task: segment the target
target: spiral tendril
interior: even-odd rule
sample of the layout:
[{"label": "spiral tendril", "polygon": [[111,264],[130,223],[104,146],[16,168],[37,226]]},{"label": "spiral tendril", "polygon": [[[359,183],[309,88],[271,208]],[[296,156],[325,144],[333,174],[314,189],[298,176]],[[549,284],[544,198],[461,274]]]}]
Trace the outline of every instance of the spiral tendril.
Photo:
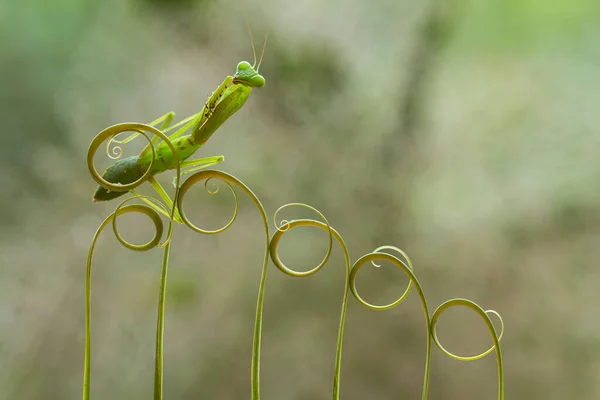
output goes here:
[{"label": "spiral tendril", "polygon": [[126,241],[119,233],[117,227],[117,220],[121,210],[125,205],[127,203],[134,200],[143,200],[152,203],[156,206],[161,208],[168,215],[169,210],[163,203],[152,197],[148,196],[135,195],[124,200],[116,207],[115,216],[112,220],[112,226],[116,239],[125,247],[134,251],[146,251],[156,247],[161,248],[165,246],[171,241],[172,235],[172,230],[169,230],[167,237],[163,243],[159,243],[161,237],[164,229],[162,219],[158,212],[154,209],[145,205],[137,205],[135,211],[147,215],[155,225],[156,232],[152,240],[142,245],[136,245]]},{"label": "spiral tendril", "polygon": [[284,219],[280,221],[278,225],[276,221],[273,221],[276,223],[274,224],[276,229],[277,230],[281,232],[286,232],[290,227],[290,221],[285,219]]},{"label": "spiral tendril", "polygon": [[[498,387],[498,399],[504,399],[504,393],[503,362],[500,346],[500,341],[504,332],[504,323],[499,313],[493,310],[484,310],[478,305],[470,300],[458,298],[447,301],[441,304],[435,311],[432,316],[429,330],[430,336],[438,348],[446,355],[456,360],[465,361],[472,361],[480,359],[486,356],[495,350],[497,365]],[[437,335],[437,322],[444,311],[456,306],[461,306],[466,307],[474,311],[484,322],[489,331],[494,344],[487,350],[479,354],[472,356],[460,356],[453,353],[444,348]],[[500,334],[497,333],[489,314],[495,315],[499,319],[501,327]]]},{"label": "spiral tendril", "polygon": [[[177,208],[184,223],[191,229],[197,232],[205,234],[216,234],[224,231],[230,227],[235,221],[237,217],[239,208],[239,199],[232,183],[237,184],[239,181],[231,176],[220,171],[210,170],[206,170],[198,172],[191,176],[184,182],[179,191],[177,198]],[[219,189],[219,185],[215,183],[215,190],[208,189],[208,182],[214,179],[220,180],[227,184],[234,198],[234,210],[230,221],[220,228],[219,229],[211,230],[202,229],[191,222],[185,213],[183,206],[183,200],[185,195],[193,185],[200,181],[204,180],[204,186],[207,193],[211,195],[218,193]]]},{"label": "spiral tendril", "polygon": [[[242,182],[233,176],[224,172],[216,170],[204,170],[195,173],[188,178],[181,187],[176,200],[176,204],[184,223],[193,230],[201,233],[210,234],[215,234],[224,231],[232,225],[236,218],[238,210],[238,198],[233,186],[236,186],[246,193],[260,212],[265,232],[265,250],[258,293],[257,305],[256,309],[252,353],[251,381],[252,399],[256,400],[260,399],[260,353],[264,298],[269,252],[269,231],[268,221],[265,210],[257,196]],[[228,185],[233,194],[235,202],[235,210],[230,222],[220,229],[211,231],[202,229],[197,227],[188,220],[183,209],[183,199],[188,190],[196,183],[203,180],[205,181],[205,188],[208,193],[217,193],[208,189],[206,182],[213,179],[224,182]]]},{"label": "spiral tendril", "polygon": [[[350,281],[350,286],[352,293],[359,303],[360,303],[368,308],[376,310],[387,310],[395,307],[404,301],[410,292],[413,282],[418,285],[417,279],[413,272],[412,264],[404,252],[398,248],[391,246],[381,246],[373,252],[365,255],[355,262],[351,270]],[[388,261],[400,268],[409,278],[409,282],[403,294],[396,300],[390,303],[383,305],[375,305],[363,299],[358,292],[356,285],[356,276],[360,269],[368,262],[377,267],[381,266],[375,263],[376,260]],[[407,261],[407,263],[405,263],[399,259],[387,253],[380,252],[378,251],[383,249],[394,250],[403,255]],[[422,291],[419,285],[419,291]]]},{"label": "spiral tendril", "polygon": [[[442,314],[450,308],[459,306],[466,307],[476,312],[488,325],[489,330],[495,342],[499,342],[502,339],[504,331],[504,323],[499,313],[494,310],[484,310],[475,303],[466,299],[452,299],[441,304],[435,311],[432,316],[431,329],[432,327],[432,336],[435,343],[442,352],[451,358],[462,361],[472,361],[480,359],[491,353],[496,348],[496,344],[494,344],[484,352],[471,356],[463,356],[454,354],[445,348],[441,343],[437,334],[437,324]],[[500,320],[500,333],[498,334],[490,318],[490,314],[494,315]]]},{"label": "spiral tendril", "polygon": [[[101,223],[93,237],[88,254],[86,266],[86,292],[85,296],[86,304],[85,325],[84,369],[83,386],[83,400],[89,400],[90,396],[91,344],[91,276],[93,256],[97,241],[101,233],[110,222],[112,224],[113,231],[119,242],[127,248],[136,251],[146,251],[158,246],[164,230],[162,220],[157,212],[147,205],[133,204],[124,204],[137,197],[133,197],[124,201]],[[118,232],[116,221],[118,216],[132,212],[141,213],[149,217],[154,224],[155,228],[155,236],[148,242],[141,245],[132,244],[126,241]],[[172,232],[172,221],[170,221],[168,238],[165,242],[165,246],[169,245]]]},{"label": "spiral tendril", "polygon": [[[208,187],[208,183],[212,181],[213,178],[209,178],[205,180],[204,185],[205,189],[208,194],[213,195],[218,193],[220,189],[220,186],[217,184],[219,183],[213,183],[214,189],[214,190],[209,189]],[[234,190],[233,189],[231,185],[229,185],[230,189]]]},{"label": "spiral tendril", "polygon": [[[341,362],[343,337],[348,299],[349,291],[350,258],[346,244],[340,234],[330,226],[326,218],[317,210],[310,206],[300,203],[292,203],[280,207],[275,213],[273,218],[276,229],[269,244],[269,253],[273,262],[279,270],[288,275],[295,277],[303,277],[311,275],[320,270],[327,262],[332,249],[332,239],[335,237],[341,248],[344,256],[345,264],[345,272],[344,287],[338,332],[333,387],[333,400],[339,400],[340,396]],[[300,227],[316,227],[328,232],[330,238],[328,250],[326,255],[322,262],[316,267],[311,270],[304,272],[300,272],[290,269],[283,263],[279,257],[277,248],[280,240],[287,232]],[[285,220],[278,224],[277,221],[277,214],[283,209],[290,206],[298,206],[307,208],[313,211],[321,217],[324,222],[309,219]]]},{"label": "spiral tendril", "polygon": [[[331,254],[333,243],[333,236],[332,229],[324,215],[319,211],[313,207],[303,203],[289,203],[278,208],[273,215],[273,220],[276,231],[271,240],[270,249],[271,258],[276,267],[287,275],[299,277],[309,276],[319,271],[327,262]],[[295,221],[282,220],[278,225],[277,220],[278,214],[284,209],[289,207],[300,207],[309,209],[318,215],[322,220],[329,235],[328,247],[325,255],[321,262],[315,267],[307,271],[297,271],[289,268],[282,262],[278,252],[278,246],[281,239],[285,233],[289,232],[293,229],[302,226],[319,226],[309,222],[308,225],[295,223],[298,221],[308,221],[319,222],[311,220],[293,220]]]},{"label": "spiral tendril", "polygon": [[[160,137],[168,143],[175,155],[175,150],[166,136],[159,130],[149,125],[138,123],[121,123],[109,127],[98,133],[91,143],[88,150],[87,159],[88,168],[93,179],[101,186],[108,190],[119,192],[127,191],[137,187],[147,180],[150,176],[154,162],[155,154],[155,149],[149,137],[145,132],[150,132]],[[101,144],[107,139],[109,139],[107,145],[108,147],[115,136],[125,132],[135,132],[145,137],[150,145],[153,156],[147,169],[139,179],[129,184],[117,184],[106,181],[98,172],[94,164],[94,157]],[[107,148],[107,154],[111,159],[119,158],[122,154],[122,149],[118,146],[119,150],[116,154],[116,157],[111,156]]]},{"label": "spiral tendril", "polygon": [[108,157],[114,160],[121,158],[123,154],[123,150],[121,146],[117,145],[111,148],[112,143],[122,143],[122,141],[118,140],[116,140],[116,136],[112,136],[107,142],[106,147],[106,153]]},{"label": "spiral tendril", "polygon": [[[373,253],[381,252],[383,250],[390,250],[394,251],[398,253],[404,258],[407,263],[409,268],[412,270],[414,270],[412,263],[410,259],[406,253],[402,250],[401,249],[394,246],[387,245],[383,245],[373,250]],[[371,264],[375,267],[379,268],[381,265],[376,263],[373,261],[371,261]]]}]

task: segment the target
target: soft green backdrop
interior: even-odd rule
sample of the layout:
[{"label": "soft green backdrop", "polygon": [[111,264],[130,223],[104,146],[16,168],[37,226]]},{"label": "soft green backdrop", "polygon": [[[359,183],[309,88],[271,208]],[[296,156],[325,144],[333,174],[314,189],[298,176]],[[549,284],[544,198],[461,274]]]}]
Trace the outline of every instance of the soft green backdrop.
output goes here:
[{"label": "soft green backdrop", "polygon": [[[225,154],[224,170],[238,176],[256,192],[270,213],[285,202],[302,201],[319,208],[347,241],[353,259],[381,244],[397,245],[409,253],[433,308],[450,297],[467,297],[502,314],[506,324],[504,347],[507,399],[600,399],[600,117],[600,2],[595,0],[311,1],[148,1],[0,0],[0,334],[0,399],[77,399],[82,380],[85,256],[95,228],[116,204],[92,204],[94,186],[84,164],[88,144],[98,131],[120,121],[149,121],[172,109],[181,118],[199,110],[210,93],[242,58],[252,60],[244,14],[249,18],[258,47],[268,27],[270,34],[261,71],[268,81],[198,154],[202,156]],[[229,231],[214,237],[200,236],[180,227],[176,228],[167,305],[165,360],[165,399],[248,399],[251,335],[263,243],[259,215],[244,198],[239,219]],[[98,249],[93,280],[92,397],[99,399],[144,399],[151,398],[156,300],[161,253],[129,253],[107,232]],[[262,389],[264,400],[329,398],[344,266],[337,247],[329,266],[311,279],[292,279],[271,268],[268,278],[263,344]],[[351,298],[343,356],[342,399],[420,399],[426,332],[415,294],[400,308],[385,312],[366,311]],[[496,392],[494,357],[473,363],[454,362],[434,351],[430,399],[494,399]],[[467,354],[482,351],[490,342],[481,323],[465,311],[448,312],[439,331],[450,349]],[[311,267],[323,254],[327,235],[309,229],[284,242],[284,260],[299,269]],[[381,268],[359,277],[363,295],[376,302],[391,301],[407,280],[393,268]],[[185,206],[206,226],[214,228],[229,218],[232,202],[225,191],[212,199],[200,191]],[[141,241],[150,237],[148,220],[126,216],[122,225],[129,239]]]}]

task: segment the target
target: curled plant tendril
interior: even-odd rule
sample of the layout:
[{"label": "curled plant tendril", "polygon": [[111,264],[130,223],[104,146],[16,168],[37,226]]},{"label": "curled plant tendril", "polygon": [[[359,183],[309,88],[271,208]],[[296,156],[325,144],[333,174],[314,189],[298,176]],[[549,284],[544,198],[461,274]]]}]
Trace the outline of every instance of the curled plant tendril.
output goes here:
[{"label": "curled plant tendril", "polygon": [[[411,289],[413,282],[419,284],[413,272],[413,265],[408,256],[400,249],[393,246],[380,246],[372,252],[362,257],[356,262],[352,268],[350,278],[350,285],[352,293],[359,303],[371,309],[378,310],[386,310],[395,307],[405,300]],[[365,256],[371,264],[376,267],[380,267],[380,264],[375,263],[376,260],[386,260],[397,266],[405,272],[409,278],[409,282],[404,292],[397,300],[385,305],[376,305],[368,302],[361,297],[356,287],[356,276],[359,270],[366,264],[364,263]],[[386,253],[380,252],[382,250],[392,250],[401,254],[406,261],[406,264],[401,260]],[[377,258],[378,254],[392,257]],[[420,287],[419,291],[423,291]]]},{"label": "curled plant tendril", "polygon": [[[101,186],[108,190],[119,192],[127,191],[135,188],[147,180],[150,176],[154,160],[155,150],[149,137],[145,132],[149,131],[162,138],[167,138],[164,134],[157,129],[148,125],[137,123],[121,123],[107,128],[97,134],[91,143],[88,150],[87,159],[88,168],[93,179]],[[125,132],[135,132],[144,136],[151,146],[153,156],[149,166],[141,178],[136,181],[129,184],[116,184],[106,181],[98,172],[94,164],[94,157],[98,149],[103,142],[108,139],[107,148],[107,155],[113,159],[120,158],[122,154],[122,150],[119,146],[115,157],[111,156],[108,147],[114,137]],[[174,152],[174,148],[170,149]]]},{"label": "curled plant tendril", "polygon": [[[420,298],[427,328],[428,336],[426,352],[423,391],[422,398],[426,400],[428,393],[428,387],[430,371],[431,349],[430,321],[429,316],[428,306],[421,286],[413,271],[413,266],[408,256],[400,249],[390,246],[383,246],[370,253],[364,255],[356,261],[351,270],[349,281],[350,290],[357,301],[368,308],[375,310],[386,310],[395,307],[405,300],[411,288],[411,285],[414,284]],[[401,297],[391,303],[383,305],[375,305],[366,301],[360,296],[356,287],[356,275],[365,264],[370,263],[375,266],[379,265],[374,261],[387,261],[400,268],[408,277],[410,281]],[[392,249],[403,255],[407,262],[406,265],[404,262],[392,255],[377,251],[383,249]]]},{"label": "curled plant tendril", "polygon": [[[331,253],[333,245],[333,234],[332,229],[324,215],[319,211],[311,206],[303,203],[289,203],[278,208],[274,214],[273,218],[276,231],[271,240],[270,249],[271,258],[276,267],[287,275],[299,277],[309,276],[319,271],[327,262]],[[329,234],[329,241],[327,250],[325,255],[321,262],[314,268],[303,272],[296,271],[287,267],[280,259],[277,248],[282,237],[286,233],[299,226],[319,226],[314,224],[308,223],[308,225],[294,224],[295,221],[282,220],[278,225],[277,220],[277,215],[284,209],[289,207],[301,207],[309,209],[318,215],[323,221]],[[310,221],[317,222],[319,221],[307,220],[295,220],[298,221]]]},{"label": "curled plant tendril", "polygon": [[[406,261],[408,265],[411,270],[414,270],[411,262],[407,254],[402,250],[394,246],[386,245],[376,248],[373,252],[373,253],[380,252],[382,252],[382,250],[391,250],[396,252],[400,254]],[[371,264],[375,267],[379,268],[381,265],[376,263],[373,261],[371,261]]]},{"label": "curled plant tendril", "polygon": [[[345,281],[338,333],[333,389],[333,400],[339,400],[340,396],[341,362],[343,338],[349,290],[350,259],[348,249],[341,235],[333,228],[329,224],[326,218],[317,210],[310,206],[300,203],[291,203],[281,207],[274,213],[274,221],[277,229],[270,241],[269,248],[270,255],[273,262],[279,270],[288,275],[295,277],[302,277],[314,274],[321,269],[328,260],[332,249],[332,240],[334,237],[342,249],[344,255],[345,265]],[[330,238],[328,250],[326,255],[322,262],[316,267],[309,271],[303,272],[294,271],[285,266],[279,257],[277,247],[284,234],[298,227],[316,227],[328,232]],[[277,224],[277,214],[283,209],[292,206],[298,206],[308,208],[320,216],[324,222],[308,219],[301,219],[288,221],[284,220],[279,224]]]},{"label": "curled plant tendril", "polygon": [[146,251],[156,247],[163,248],[171,241],[172,235],[172,230],[170,230],[164,243],[160,244],[159,242],[164,230],[161,217],[156,210],[150,207],[143,205],[138,206],[137,212],[147,215],[151,219],[155,226],[156,232],[152,240],[145,244],[139,245],[132,244],[126,241],[119,233],[117,227],[117,219],[120,214],[119,212],[125,205],[127,203],[134,200],[143,200],[152,203],[156,206],[162,208],[167,216],[169,211],[163,203],[152,197],[139,195],[135,195],[124,200],[117,206],[112,223],[113,232],[118,241],[125,247],[134,251]]},{"label": "curled plant tendril", "polygon": [[286,232],[290,227],[290,222],[291,221],[283,219],[285,220],[281,220],[279,224],[278,225],[275,219],[274,223],[275,227],[277,231],[284,232]]},{"label": "curled plant tendril", "polygon": [[106,153],[108,157],[114,160],[121,158],[123,154],[123,150],[121,146],[117,145],[111,148],[112,143],[116,143],[120,144],[124,142],[123,141],[117,140],[115,135],[107,141],[106,148]]},{"label": "curled plant tendril", "polygon": [[[86,307],[85,324],[84,370],[83,399],[88,400],[90,396],[91,335],[91,276],[93,256],[96,244],[99,237],[102,232],[108,224],[112,223],[113,230],[119,242],[129,249],[137,251],[147,251],[157,246],[164,231],[162,220],[157,212],[147,205],[133,204],[124,205],[127,201],[133,198],[124,201],[102,222],[95,233],[89,250],[86,268]],[[139,245],[135,245],[128,242],[122,238],[117,229],[116,222],[117,217],[124,214],[133,213],[133,212],[143,214],[149,217],[154,224],[156,230],[153,239],[145,244]]]},{"label": "curled plant tendril", "polygon": [[[498,378],[498,398],[503,399],[504,395],[503,362],[500,347],[500,341],[504,332],[504,323],[499,313],[494,310],[484,310],[478,305],[470,300],[457,298],[449,300],[441,304],[432,315],[430,329],[431,335],[437,347],[446,355],[454,359],[462,361],[472,361],[480,359],[486,356],[496,349],[497,370]],[[461,356],[454,354],[443,347],[437,335],[437,323],[442,313],[450,308],[460,306],[466,307],[474,311],[485,323],[489,331],[493,341],[493,345],[487,350],[479,354],[472,356]],[[499,336],[489,315],[490,314],[494,315],[499,319],[501,327]]]},{"label": "curled plant tendril", "polygon": [[[214,188],[213,190],[212,190],[208,188],[208,183],[213,179],[211,178],[207,178],[204,184],[205,189],[207,193],[213,195],[218,193],[220,189],[220,187],[217,182],[213,184]],[[229,185],[230,189],[234,190],[233,189],[231,185]],[[234,194],[235,196],[235,191]]]},{"label": "curled plant tendril", "polygon": [[[237,217],[239,208],[239,200],[236,192],[231,182],[242,183],[232,177],[219,171],[210,170],[206,170],[197,173],[188,178],[181,187],[177,199],[177,208],[184,223],[191,229],[197,232],[205,234],[216,234],[224,231],[230,227],[235,221]],[[229,222],[219,229],[213,230],[206,230],[197,226],[188,219],[183,208],[183,198],[190,188],[199,181],[204,180],[204,188],[208,194],[213,195],[219,192],[220,188],[218,184],[214,182],[214,189],[212,190],[208,188],[208,182],[214,179],[221,180],[227,184],[234,198],[235,205],[233,214]]]},{"label": "curled plant tendril", "polygon": [[[492,345],[489,349],[479,354],[472,356],[459,356],[447,350],[441,343],[437,335],[437,323],[441,315],[450,308],[461,306],[466,307],[476,312],[485,322],[495,342],[498,342],[502,339],[504,331],[504,322],[500,315],[494,310],[483,310],[475,303],[466,299],[453,299],[445,302],[436,309],[432,316],[432,333],[433,339],[439,349],[448,356],[454,359],[462,361],[472,361],[480,359],[491,353],[496,348],[496,344]],[[494,326],[490,319],[489,314],[495,315],[500,320],[500,334],[498,335]]]},{"label": "curled plant tendril", "polygon": [[[176,204],[180,214],[185,224],[196,232],[207,234],[214,234],[222,232],[231,226],[236,218],[238,210],[238,198],[234,186],[238,187],[246,193],[260,212],[265,232],[265,250],[258,293],[254,331],[252,353],[251,382],[252,400],[260,400],[260,359],[261,337],[264,299],[269,252],[269,237],[268,222],[265,210],[257,196],[243,183],[233,176],[224,172],[215,170],[202,170],[191,175],[184,183],[181,187],[177,197]],[[205,188],[209,194],[217,193],[220,188],[217,184],[214,190],[208,189],[207,182],[213,179],[218,180],[226,183],[232,192],[235,202],[235,208],[233,216],[229,223],[220,229],[211,231],[199,228],[189,221],[185,214],[182,206],[185,193],[196,183],[203,180],[205,181]]]}]

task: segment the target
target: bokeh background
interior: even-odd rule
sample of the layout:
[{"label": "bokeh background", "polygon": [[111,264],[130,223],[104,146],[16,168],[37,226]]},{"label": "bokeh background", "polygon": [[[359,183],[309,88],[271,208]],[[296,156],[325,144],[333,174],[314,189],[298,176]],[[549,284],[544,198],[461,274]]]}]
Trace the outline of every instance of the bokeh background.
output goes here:
[{"label": "bokeh background", "polygon": [[[354,260],[383,243],[400,247],[410,254],[432,309],[451,297],[465,297],[502,314],[507,328],[503,344],[508,399],[600,399],[600,161],[599,105],[600,81],[600,4],[597,0],[413,1],[324,1],[110,0],[101,2],[68,0],[0,1],[0,286],[0,399],[74,399],[80,397],[83,359],[85,259],[94,230],[117,203],[92,204],[94,185],[84,162],[89,142],[104,127],[123,121],[150,121],[172,109],[180,119],[198,111],[209,94],[242,59],[253,60],[244,14],[260,49],[266,29],[270,33],[261,70],[268,85],[254,92],[245,106],[198,152],[199,156],[226,155],[220,168],[237,176],[257,193],[270,215],[282,204],[299,201],[315,205],[344,237]],[[252,330],[264,239],[259,214],[242,195],[239,220],[223,234],[207,237],[177,226],[169,276],[165,355],[165,399],[236,399],[249,397]],[[99,399],[146,399],[152,396],[154,342],[160,251],[134,253],[123,249],[108,231],[100,240],[93,273],[92,397]],[[263,338],[262,391],[264,399],[316,399],[330,396],[344,272],[341,250],[335,246],[331,262],[316,276],[300,279],[287,277],[271,266],[268,276]],[[402,306],[383,312],[370,311],[350,298],[343,354],[342,399],[420,399],[425,353],[425,325],[415,292]],[[470,363],[453,361],[434,350],[430,388],[431,399],[494,399],[497,389],[494,357]],[[481,322],[466,310],[450,310],[441,320],[440,333],[449,349],[466,355],[482,351],[491,343]],[[300,270],[311,268],[323,255],[328,237],[322,232],[309,228],[286,237],[281,250],[286,263]],[[215,229],[229,219],[233,202],[226,189],[210,197],[199,188],[185,203],[196,223]],[[390,302],[402,292],[406,279],[399,270],[386,266],[359,275],[360,292],[372,302]],[[120,224],[128,240],[142,242],[152,236],[152,226],[144,217],[127,215]],[[307,211],[290,211],[284,217],[312,216]]]}]

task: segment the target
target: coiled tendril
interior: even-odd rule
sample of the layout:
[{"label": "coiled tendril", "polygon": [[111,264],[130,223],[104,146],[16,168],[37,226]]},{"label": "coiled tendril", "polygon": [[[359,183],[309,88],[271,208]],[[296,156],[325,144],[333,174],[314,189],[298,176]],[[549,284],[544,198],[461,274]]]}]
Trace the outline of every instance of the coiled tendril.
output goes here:
[{"label": "coiled tendril", "polygon": [[[87,162],[88,168],[93,179],[101,186],[108,190],[119,192],[127,191],[135,188],[147,180],[150,176],[154,162],[155,150],[151,140],[146,133],[148,131],[168,141],[167,137],[157,129],[148,125],[137,123],[121,123],[109,127],[98,133],[89,146],[87,157]],[[106,181],[98,172],[94,164],[94,158],[97,151],[103,142],[108,139],[106,150],[107,155],[112,159],[117,159],[121,157],[123,153],[122,147],[118,146],[112,149],[113,156],[109,150],[110,144],[115,138],[118,135],[127,132],[134,132],[144,136],[150,145],[153,156],[149,166],[142,176],[137,180],[129,184],[117,184]],[[175,148],[172,148],[173,153]]]},{"label": "coiled tendril", "polygon": [[164,229],[162,219],[158,212],[153,208],[146,205],[142,205],[126,206],[129,207],[135,207],[135,211],[144,214],[149,217],[154,224],[155,228],[155,234],[152,240],[144,244],[138,245],[133,244],[125,240],[118,231],[117,226],[117,220],[119,215],[121,215],[120,210],[124,208],[126,203],[135,200],[143,200],[152,203],[161,208],[166,212],[168,211],[164,204],[154,198],[147,196],[135,195],[124,200],[117,206],[112,221],[112,226],[114,234],[118,241],[125,247],[134,251],[146,251],[156,247],[163,247],[170,242],[172,235],[171,231],[163,244],[159,244],[160,238],[162,237]]},{"label": "coiled tendril", "polygon": [[118,144],[122,144],[125,140],[117,140],[115,135],[108,140],[108,141],[106,145],[106,153],[108,157],[114,160],[121,158],[123,154],[123,150],[121,146],[117,145],[111,148],[112,143]]},{"label": "coiled tendril", "polygon": [[[480,359],[491,353],[496,347],[503,336],[504,330],[504,323],[499,313],[494,310],[484,310],[475,303],[467,299],[451,299],[441,304],[435,311],[432,316],[432,336],[434,341],[439,349],[448,356],[454,359],[462,361],[472,361]],[[482,353],[471,356],[461,356],[453,353],[444,348],[437,335],[437,324],[442,314],[450,308],[459,306],[466,307],[474,311],[483,319],[487,326],[493,339],[494,343],[491,347]],[[498,334],[490,318],[490,314],[496,316],[500,322],[500,333]]]},{"label": "coiled tendril", "polygon": [[[392,262],[402,269],[408,269],[411,273],[409,276],[409,282],[403,294],[395,301],[385,305],[375,305],[366,301],[360,296],[356,287],[356,275],[360,269],[364,266],[364,263],[360,263],[357,261],[352,268],[350,278],[350,285],[352,293],[357,300],[366,307],[376,310],[386,310],[395,307],[405,300],[409,293],[413,282],[412,277],[413,265],[408,256],[399,248],[392,246],[380,246],[370,254],[375,254],[379,253],[384,254],[388,253],[381,253],[381,250],[391,250],[399,253],[406,261],[407,265],[402,262],[403,261],[397,260],[401,263],[400,265]],[[379,264],[375,263],[376,258],[371,258],[369,263],[378,268],[382,266]],[[410,272],[404,271],[408,274]]]},{"label": "coiled tendril", "polygon": [[[311,206],[301,203],[291,203],[281,207],[275,212],[273,217],[276,230],[271,239],[269,246],[269,251],[272,261],[279,270],[288,275],[295,277],[305,277],[316,273],[326,264],[330,256],[334,237],[340,245],[344,254],[345,266],[344,292],[343,294],[336,351],[335,367],[333,385],[333,399],[339,399],[340,391],[341,367],[341,361],[343,338],[347,306],[349,291],[349,286],[350,260],[348,250],[343,239],[339,233],[329,225],[328,221],[323,214]],[[300,227],[316,227],[329,233],[329,240],[327,252],[323,259],[317,266],[310,270],[303,272],[296,271],[289,268],[281,261],[278,251],[278,246],[281,239],[287,232]],[[277,223],[277,215],[285,208],[294,206],[306,208],[320,216],[323,222],[311,219],[283,220]]]},{"label": "coiled tendril", "polygon": [[[288,275],[298,277],[302,277],[309,276],[319,271],[327,262],[331,254],[333,243],[333,234],[332,229],[327,220],[321,212],[310,206],[302,203],[289,203],[278,208],[274,214],[273,218],[276,231],[271,240],[270,245],[270,253],[272,261],[279,270]],[[315,267],[307,271],[297,271],[289,268],[284,264],[279,256],[278,249],[279,242],[285,233],[289,232],[293,229],[302,226],[310,226],[321,227],[318,221],[310,220],[298,220],[291,222],[287,220],[282,220],[278,225],[277,220],[278,214],[284,209],[289,207],[301,207],[306,208],[316,213],[322,219],[328,233],[329,238],[328,247],[325,255],[321,262]]]},{"label": "coiled tendril", "polygon": [[[259,211],[261,216],[265,233],[265,250],[258,293],[254,331],[252,353],[251,382],[252,400],[258,400],[260,397],[260,358],[261,336],[263,313],[263,308],[269,252],[268,253],[269,241],[268,221],[265,210],[257,196],[242,182],[233,176],[224,172],[216,170],[202,170],[191,175],[184,183],[179,190],[176,200],[176,205],[184,223],[193,230],[200,233],[209,234],[214,234],[222,232],[230,227],[236,219],[238,213],[239,205],[238,197],[234,186],[239,188],[247,194]],[[205,189],[208,194],[216,194],[219,190],[219,186],[216,182],[213,189],[208,189],[208,183],[213,179],[226,183],[234,196],[235,204],[233,215],[229,222],[219,229],[213,230],[206,230],[198,227],[189,220],[186,215],[183,206],[183,199],[188,190],[195,184],[200,181],[205,181],[204,185]]]},{"label": "coiled tendril", "polygon": [[[431,318],[430,335],[433,339],[437,347],[446,355],[456,360],[465,361],[472,361],[480,359],[491,353],[492,351],[496,350],[497,371],[498,381],[498,398],[503,399],[504,395],[503,362],[500,347],[500,341],[504,332],[504,323],[499,313],[494,310],[483,310],[480,306],[468,299],[455,298],[447,301],[443,303],[436,309]],[[493,345],[487,350],[479,354],[472,356],[460,356],[452,353],[443,347],[437,335],[437,323],[442,313],[450,308],[460,306],[466,307],[474,311],[484,322],[489,331],[493,341]],[[490,314],[494,315],[499,319],[501,327],[499,336],[489,315]]]},{"label": "coiled tendril", "polygon": [[[177,208],[184,223],[191,229],[197,232],[205,234],[216,234],[224,231],[230,227],[235,221],[237,217],[239,208],[239,200],[236,192],[232,184],[242,187],[246,187],[242,183],[232,176],[219,171],[211,170],[205,170],[194,174],[187,179],[180,188],[177,200]],[[233,214],[229,222],[219,229],[213,230],[206,230],[197,226],[189,220],[184,211],[183,206],[183,199],[188,190],[199,181],[205,180],[204,187],[206,192],[211,195],[218,193],[220,189],[219,183],[214,183],[214,189],[209,189],[208,183],[214,179],[220,180],[226,183],[232,194],[235,202]]]}]

